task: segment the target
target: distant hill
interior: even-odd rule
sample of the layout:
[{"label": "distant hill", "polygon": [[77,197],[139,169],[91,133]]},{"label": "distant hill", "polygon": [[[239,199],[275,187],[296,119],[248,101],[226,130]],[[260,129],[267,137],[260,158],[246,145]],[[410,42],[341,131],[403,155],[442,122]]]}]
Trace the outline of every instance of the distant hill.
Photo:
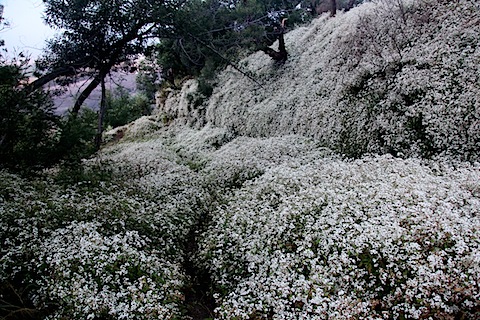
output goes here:
[{"label": "distant hill", "polygon": [[[111,76],[107,78],[106,85],[107,90],[114,92],[119,85],[124,88],[133,95],[136,93],[136,73],[113,72]],[[86,80],[81,80],[74,84],[69,86],[67,90],[64,94],[54,97],[54,101],[57,114],[63,114],[75,104],[75,98],[81,91],[82,86]],[[97,87],[87,99],[84,104],[87,107],[96,110],[100,107],[101,91],[100,87]]]}]

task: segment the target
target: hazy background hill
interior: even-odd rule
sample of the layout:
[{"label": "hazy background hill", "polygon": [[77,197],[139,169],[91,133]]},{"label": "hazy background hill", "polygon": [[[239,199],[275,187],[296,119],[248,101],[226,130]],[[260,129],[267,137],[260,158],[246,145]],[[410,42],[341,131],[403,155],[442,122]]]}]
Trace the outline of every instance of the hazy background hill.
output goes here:
[{"label": "hazy background hill", "polygon": [[[66,91],[60,95],[54,96],[55,109],[57,114],[65,114],[74,104],[77,97],[83,86],[85,86],[85,81],[81,80],[63,89]],[[108,91],[113,92],[119,87],[120,87],[126,90],[130,95],[134,95],[137,92],[136,87],[136,74],[132,73],[114,72],[107,78],[106,85]],[[94,110],[98,110],[100,105],[101,97],[101,88],[97,88],[92,93],[85,101],[84,106]]]}]

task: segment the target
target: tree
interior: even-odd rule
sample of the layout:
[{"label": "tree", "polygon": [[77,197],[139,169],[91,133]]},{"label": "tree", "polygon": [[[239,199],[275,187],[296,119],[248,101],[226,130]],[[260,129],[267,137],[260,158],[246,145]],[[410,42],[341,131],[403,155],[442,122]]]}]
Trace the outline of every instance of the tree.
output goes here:
[{"label": "tree", "polygon": [[[282,24],[283,19],[288,18],[289,26],[293,26],[299,22],[304,22],[312,17],[303,9],[299,8],[298,1],[288,0],[248,0],[244,1],[190,0],[181,10],[177,12],[174,20],[175,26],[175,32],[174,37],[161,41],[157,49],[159,60],[165,71],[182,76],[186,74],[200,76],[200,82],[213,76],[216,70],[229,64],[254,81],[256,81],[234,63],[241,55],[252,52],[261,50],[277,61],[281,62],[286,60],[288,55],[283,35],[286,30]],[[278,39],[280,48],[276,50],[269,47]]]},{"label": "tree", "polygon": [[[129,65],[135,56],[148,50],[150,40],[154,33],[163,35],[171,33],[169,17],[180,3],[146,0],[44,0],[46,8],[45,19],[50,26],[62,30],[61,34],[48,42],[48,49],[46,53],[37,63],[38,70],[43,74],[26,88],[28,92],[33,92],[53,80],[61,80],[60,84],[64,85],[75,82],[81,78],[86,79],[88,84],[78,96],[72,110],[72,114],[77,114],[86,98],[91,94],[93,90],[103,83],[110,72],[122,63]],[[105,103],[103,100],[99,114],[99,130],[102,129],[101,119],[104,112]],[[102,85],[102,97],[106,97],[103,87]]]},{"label": "tree", "polygon": [[159,85],[161,81],[161,76],[160,71],[162,67],[155,63],[155,59],[149,57],[140,61],[138,68],[138,72],[136,76],[136,89],[148,98],[149,101],[154,102],[156,93],[159,88]]},{"label": "tree", "polygon": [[[9,24],[3,17],[4,6],[0,4],[0,31],[3,31],[7,26],[8,28]],[[6,44],[5,43],[3,39],[0,39],[0,47],[2,47]],[[1,57],[1,52],[0,55]]]},{"label": "tree", "polygon": [[54,114],[52,101],[48,93],[41,90],[29,95],[22,89],[27,81],[30,75],[27,71],[29,67],[29,59],[20,54],[18,58],[8,61],[1,57],[0,64],[0,168],[8,168],[16,170],[27,170],[39,168],[50,165],[56,160],[55,149],[58,139],[58,132],[59,118]]},{"label": "tree", "polygon": [[124,125],[145,115],[151,114],[151,107],[148,98],[142,94],[137,94],[133,96],[125,89],[120,87],[113,92],[107,91],[106,102],[105,125],[107,126],[116,127]]},{"label": "tree", "polygon": [[337,1],[335,0],[329,0],[331,1],[331,5],[330,9],[331,15],[332,17],[336,15],[337,5]]},{"label": "tree", "polygon": [[[81,112],[79,117],[68,117],[64,119],[55,114],[54,105],[49,91],[44,91],[41,87],[34,90],[29,90],[29,80],[35,76],[32,72],[32,65],[30,59],[21,53],[9,59],[0,53],[0,169],[4,168],[27,173],[53,165],[61,161],[75,165],[82,159],[90,155],[93,151],[93,141],[91,112]],[[2,19],[0,13],[0,31],[9,24]],[[4,45],[0,40],[0,47]]]},{"label": "tree", "polygon": [[147,46],[152,30],[160,28],[155,23],[159,17],[166,16],[170,9],[163,2],[132,0],[128,1],[84,0],[80,1],[72,0],[45,0],[46,10],[46,21],[50,26],[62,29],[62,34],[49,42],[47,53],[39,64],[40,68],[47,73],[32,84],[30,88],[34,89],[61,76],[76,80],[80,74],[90,76],[90,83],[79,95],[72,111],[73,113],[77,113],[84,101],[109,73],[116,66],[123,62],[128,62],[134,55],[144,52]]},{"label": "tree", "polygon": [[284,37],[285,23],[287,19],[283,19],[280,28],[275,29],[278,35],[279,46],[278,47],[278,52],[273,49],[267,46],[261,49],[267,54],[274,60],[278,62],[284,62],[287,60],[288,54],[286,50]]}]

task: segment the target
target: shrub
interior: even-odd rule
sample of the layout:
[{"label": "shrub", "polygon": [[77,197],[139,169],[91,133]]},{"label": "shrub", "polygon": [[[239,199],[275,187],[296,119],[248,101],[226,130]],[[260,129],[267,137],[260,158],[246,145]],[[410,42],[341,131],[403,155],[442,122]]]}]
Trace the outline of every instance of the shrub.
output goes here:
[{"label": "shrub", "polygon": [[93,154],[96,150],[94,141],[97,131],[97,114],[92,110],[88,108],[82,108],[78,115],[70,114],[63,118],[60,126],[61,132],[59,142],[56,149],[56,153],[59,160],[63,160],[67,166],[76,167],[82,159],[87,158]]},{"label": "shrub", "polygon": [[56,230],[44,240],[37,253],[39,268],[49,270],[51,276],[43,278],[36,283],[41,287],[34,301],[39,306],[54,303],[56,311],[49,317],[53,319],[76,318],[93,319],[97,317],[115,319],[168,319],[179,313],[177,303],[181,295],[179,290],[182,283],[182,276],[174,265],[163,259],[154,249],[150,248],[148,239],[139,235],[136,231],[119,230],[114,234],[106,234],[99,223],[73,222],[65,227]]},{"label": "shrub", "polygon": [[19,171],[29,171],[51,165],[55,158],[51,156],[55,150],[59,134],[59,117],[54,114],[53,102],[48,94],[42,91],[37,91],[30,93],[23,90],[23,85],[28,79],[28,59],[20,57],[11,62],[0,60],[0,168],[8,168]]},{"label": "shrub", "polygon": [[207,168],[216,184],[226,188],[220,181],[232,184],[232,175],[240,171],[244,177],[253,169],[264,172],[250,179],[244,178],[223,200],[213,213],[211,223],[201,244],[199,259],[204,267],[211,271],[216,289],[218,319],[340,319],[367,318],[371,319],[478,318],[480,292],[476,283],[480,275],[477,251],[479,247],[479,167],[474,165],[423,161],[415,159],[404,160],[387,156],[364,157],[355,161],[347,161],[327,155],[301,139],[292,145],[284,137],[265,139],[237,139],[218,151]]},{"label": "shrub", "polygon": [[345,13],[339,11],[334,19],[326,15],[314,20],[310,26],[293,30],[284,36],[290,59],[280,68],[273,68],[271,61],[260,52],[245,58],[242,64],[261,83],[260,87],[231,68],[217,76],[217,87],[209,101],[206,113],[207,121],[218,126],[235,128],[240,134],[259,137],[295,133],[314,137],[330,148],[352,157],[359,157],[368,153],[389,153],[400,156],[418,156],[428,158],[442,155],[476,162],[480,153],[480,128],[478,118],[480,102],[480,87],[475,75],[479,73],[479,25],[471,21],[477,21],[479,6],[477,1],[431,1],[427,0],[391,1],[382,0],[365,3]]},{"label": "shrub", "polygon": [[106,126],[116,127],[124,125],[145,115],[149,115],[151,112],[151,107],[149,99],[143,95],[136,95],[132,97],[125,89],[119,87],[115,93],[109,93],[107,96],[107,108],[104,122]]}]

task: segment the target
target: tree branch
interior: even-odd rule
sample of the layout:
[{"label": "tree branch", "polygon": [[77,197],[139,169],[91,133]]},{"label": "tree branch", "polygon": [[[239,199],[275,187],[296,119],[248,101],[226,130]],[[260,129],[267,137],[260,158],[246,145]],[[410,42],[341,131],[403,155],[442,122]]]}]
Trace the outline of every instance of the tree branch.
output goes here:
[{"label": "tree branch", "polygon": [[77,68],[73,66],[66,66],[54,70],[51,72],[45,75],[40,77],[25,87],[26,92],[29,94],[39,89],[49,82],[54,80],[59,77],[64,76],[77,74],[76,73]]},{"label": "tree branch", "polygon": [[260,83],[254,78],[243,70],[230,60],[224,56],[218,51],[210,45],[204,42],[204,41],[189,33],[189,34],[193,39],[201,44],[218,56],[223,60],[229,65],[246,77],[252,81],[260,87],[263,87],[261,83]]},{"label": "tree branch", "polygon": [[75,102],[72,112],[75,116],[79,111],[81,107],[85,101],[106,76],[108,72],[104,67],[90,83],[81,93]]},{"label": "tree branch", "polygon": [[268,55],[274,60],[278,62],[282,62],[282,63],[286,61],[288,57],[288,54],[286,50],[284,36],[285,24],[286,18],[282,20],[281,27],[278,34],[278,38],[279,42],[278,51],[276,51],[270,47],[266,47],[261,50],[266,53]]}]

